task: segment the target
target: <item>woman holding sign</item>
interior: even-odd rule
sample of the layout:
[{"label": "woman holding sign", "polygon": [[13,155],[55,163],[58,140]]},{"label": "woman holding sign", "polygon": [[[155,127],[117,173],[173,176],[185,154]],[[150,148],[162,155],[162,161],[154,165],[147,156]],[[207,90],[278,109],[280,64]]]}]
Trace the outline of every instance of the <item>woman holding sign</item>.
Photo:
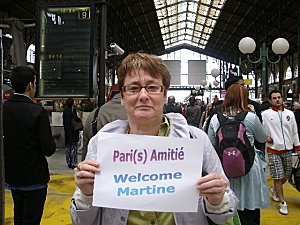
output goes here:
[{"label": "woman holding sign", "polygon": [[[218,157],[206,134],[199,129],[188,125],[184,117],[180,114],[163,114],[163,108],[167,98],[167,91],[170,85],[170,74],[166,66],[159,57],[143,53],[129,54],[121,64],[118,70],[118,84],[121,91],[122,101],[128,116],[128,121],[115,121],[106,125],[90,140],[86,160],[80,163],[75,170],[75,180],[77,188],[74,194],[71,209],[72,220],[74,224],[108,224],[133,225],[148,224],[189,225],[198,224],[205,225],[209,224],[208,219],[218,224],[224,223],[233,216],[237,206],[238,200],[230,188]],[[151,170],[143,170],[151,164]],[[180,191],[183,185],[187,191]],[[123,152],[122,147],[128,150]],[[177,201],[173,199],[182,199]],[[110,174],[111,170],[115,171]]]}]

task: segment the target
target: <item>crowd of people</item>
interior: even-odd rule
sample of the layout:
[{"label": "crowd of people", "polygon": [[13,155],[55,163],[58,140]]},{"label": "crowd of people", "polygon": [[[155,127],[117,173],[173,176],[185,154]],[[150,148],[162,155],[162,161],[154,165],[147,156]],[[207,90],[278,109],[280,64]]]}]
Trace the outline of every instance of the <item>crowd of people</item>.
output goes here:
[{"label": "crowd of people", "polygon": [[[77,163],[77,153],[78,131],[72,126],[72,120],[78,120],[73,99],[68,99],[63,118],[64,122],[67,166],[74,169],[76,190],[73,196],[70,211],[73,224],[115,224],[126,225],[151,224],[186,225],[195,224],[260,225],[260,209],[270,207],[270,191],[272,200],[278,202],[279,213],[288,215],[287,203],[284,197],[284,183],[290,178],[292,166],[292,154],[296,153],[300,157],[299,127],[300,123],[300,103],[294,105],[295,113],[284,107],[282,93],[276,89],[267,95],[263,95],[264,100],[262,105],[249,99],[249,95],[241,77],[231,77],[225,82],[226,94],[223,101],[217,99],[212,103],[205,105],[192,95],[186,108],[177,104],[174,96],[168,96],[171,76],[166,66],[158,56],[144,53],[131,53],[123,60],[118,69],[118,91],[107,103],[91,112],[84,125],[83,131],[84,149],[81,162]],[[95,177],[101,175],[102,167],[97,157],[106,151],[99,141],[103,131],[113,135],[126,134],[164,137],[166,141],[176,138],[200,140],[203,145],[194,147],[196,151],[200,151],[202,156],[198,159],[201,166],[198,177],[192,185],[198,194],[198,207],[196,212],[187,212],[149,211],[95,206],[92,204],[95,187]],[[55,152],[55,144],[53,140],[47,112],[34,103],[36,72],[31,68],[22,66],[13,69],[11,78],[15,94],[5,102],[3,109],[6,185],[12,192],[14,203],[14,224],[39,224],[42,216],[49,178],[49,171],[46,158]],[[234,121],[243,115],[241,122],[244,127],[245,137],[249,142],[253,157],[249,168],[243,176],[229,176],[224,165],[225,157],[220,155],[220,129],[226,121]],[[270,175],[274,182],[272,186],[268,188],[266,171],[267,161],[270,169]],[[17,166],[11,168],[12,163]],[[25,156],[29,159],[21,158]]]}]

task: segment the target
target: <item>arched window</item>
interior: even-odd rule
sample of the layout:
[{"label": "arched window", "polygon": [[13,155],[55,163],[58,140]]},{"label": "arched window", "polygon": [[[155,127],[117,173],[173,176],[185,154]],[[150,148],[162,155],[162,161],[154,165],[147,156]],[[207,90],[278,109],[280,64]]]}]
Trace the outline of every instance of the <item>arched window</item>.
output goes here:
[{"label": "arched window", "polygon": [[270,85],[270,83],[274,83],[274,78],[273,73],[271,73],[268,80]]},{"label": "arched window", "polygon": [[292,71],[290,66],[289,66],[286,71],[285,76],[285,80],[291,79],[292,77]]},{"label": "arched window", "polygon": [[26,61],[30,63],[35,63],[35,45],[31,44],[28,48],[27,50]]},{"label": "arched window", "polygon": [[274,78],[275,82],[279,82],[279,72],[277,72],[275,76],[275,80]]}]

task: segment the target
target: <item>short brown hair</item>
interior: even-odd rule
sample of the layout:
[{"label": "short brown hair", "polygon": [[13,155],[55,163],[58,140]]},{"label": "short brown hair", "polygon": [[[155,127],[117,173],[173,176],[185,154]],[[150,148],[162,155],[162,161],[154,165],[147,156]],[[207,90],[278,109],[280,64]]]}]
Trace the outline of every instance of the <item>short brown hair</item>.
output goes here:
[{"label": "short brown hair", "polygon": [[227,111],[226,112],[230,111],[231,108],[235,109],[239,109],[245,111],[250,111],[248,107],[248,92],[246,88],[242,85],[238,84],[232,84],[228,89],[225,95],[224,101],[222,105],[222,110],[223,112]]},{"label": "short brown hair", "polygon": [[282,96],[282,94],[280,90],[272,90],[269,94],[269,99],[271,100],[272,99],[272,95],[273,93],[277,93],[280,94],[281,98]]},{"label": "short brown hair", "polygon": [[125,77],[129,74],[134,70],[142,69],[149,73],[152,77],[157,78],[161,78],[166,91],[167,90],[169,89],[171,77],[170,73],[167,68],[166,64],[164,63],[162,59],[155,55],[144,53],[132,53],[134,54],[129,54],[121,63],[118,69],[118,87],[120,91],[124,84]]}]

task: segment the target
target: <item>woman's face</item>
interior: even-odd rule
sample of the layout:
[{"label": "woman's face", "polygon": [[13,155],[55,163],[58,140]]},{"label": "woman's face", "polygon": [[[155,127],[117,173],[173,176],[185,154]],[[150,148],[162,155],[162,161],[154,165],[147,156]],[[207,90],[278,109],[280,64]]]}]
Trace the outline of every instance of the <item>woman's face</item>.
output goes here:
[{"label": "woman's face", "polygon": [[[142,69],[131,71],[131,74],[126,75],[124,82],[125,92],[123,89],[122,103],[124,104],[129,120],[147,120],[155,118],[161,119],[163,114],[163,106],[166,101],[166,97],[163,85],[161,78],[157,79],[150,76],[150,74]],[[147,86],[148,91],[144,88],[143,88],[138,92],[139,87],[145,87]],[[136,90],[138,91],[131,92],[131,90]]]}]

